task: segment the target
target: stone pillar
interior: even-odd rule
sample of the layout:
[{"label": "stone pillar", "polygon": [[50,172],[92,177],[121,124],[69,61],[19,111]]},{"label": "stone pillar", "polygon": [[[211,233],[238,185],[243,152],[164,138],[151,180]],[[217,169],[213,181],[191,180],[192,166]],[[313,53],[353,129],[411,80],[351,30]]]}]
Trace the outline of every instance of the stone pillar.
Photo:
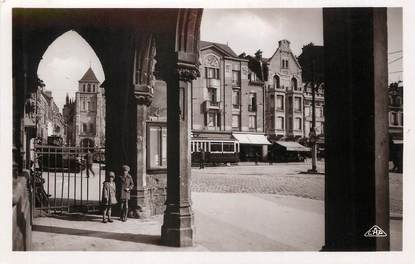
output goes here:
[{"label": "stone pillar", "polygon": [[[324,27],[325,73],[327,88],[325,92],[326,118],[326,166],[325,189],[325,245],[322,250],[345,250],[349,251],[372,250],[382,251],[390,249],[389,216],[388,138],[387,55],[387,39],[386,8],[323,8]],[[365,233],[376,224],[387,233],[387,237],[364,237]]]},{"label": "stone pillar", "polygon": [[144,85],[137,85],[135,89],[135,97],[137,104],[137,123],[136,127],[137,135],[137,152],[136,175],[137,175],[136,182],[136,198],[134,206],[135,210],[134,215],[140,218],[145,218],[151,215],[149,200],[149,195],[146,180],[146,168],[147,164],[146,157],[147,156],[146,145],[147,144],[146,135],[147,108],[151,104],[152,100],[151,87]]},{"label": "stone pillar", "polygon": [[190,96],[191,84],[191,80],[196,78],[197,71],[196,67],[193,69],[179,65],[178,72],[169,74],[166,80],[167,86],[167,130],[168,132],[167,163],[168,170],[167,175],[167,196],[166,207],[162,229],[162,244],[170,246],[176,246],[181,247],[193,245],[193,213],[191,207],[191,199],[190,184],[191,180],[190,155],[190,116],[191,100]]},{"label": "stone pillar", "polygon": [[267,161],[269,157],[268,156],[268,145],[262,145],[262,159],[263,161]]}]

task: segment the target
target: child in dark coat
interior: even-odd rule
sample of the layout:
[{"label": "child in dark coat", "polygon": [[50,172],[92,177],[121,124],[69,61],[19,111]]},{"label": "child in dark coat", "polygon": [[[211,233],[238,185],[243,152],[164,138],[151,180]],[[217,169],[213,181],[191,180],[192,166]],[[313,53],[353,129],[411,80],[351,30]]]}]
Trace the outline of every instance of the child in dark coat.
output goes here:
[{"label": "child in dark coat", "polygon": [[124,222],[127,221],[128,207],[128,202],[130,198],[130,191],[133,189],[134,185],[133,179],[129,173],[130,169],[130,167],[126,165],[122,165],[122,175],[118,177],[117,178],[118,193],[119,199],[120,204],[121,214],[120,220]]},{"label": "child in dark coat", "polygon": [[108,222],[114,222],[111,218],[111,206],[117,203],[116,194],[116,186],[114,180],[115,176],[114,172],[110,171],[108,179],[103,183],[102,198],[102,204],[104,207],[103,214],[103,218],[102,222],[105,223],[107,222],[106,218],[106,214],[108,217]]}]

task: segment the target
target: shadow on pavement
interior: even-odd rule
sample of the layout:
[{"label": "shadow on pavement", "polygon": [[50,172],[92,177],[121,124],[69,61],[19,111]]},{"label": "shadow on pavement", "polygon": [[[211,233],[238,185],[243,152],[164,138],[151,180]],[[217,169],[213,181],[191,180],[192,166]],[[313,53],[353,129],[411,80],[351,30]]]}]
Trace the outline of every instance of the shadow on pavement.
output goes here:
[{"label": "shadow on pavement", "polygon": [[48,215],[48,217],[62,220],[71,221],[84,221],[97,222],[101,222],[102,220],[102,216],[97,214],[98,215],[93,215],[75,214],[51,214],[53,215]]},{"label": "shadow on pavement", "polygon": [[92,237],[107,239],[111,239],[116,240],[129,242],[142,243],[156,245],[160,245],[160,236],[148,235],[141,234],[121,233],[110,232],[102,231],[97,231],[81,229],[68,228],[52,226],[34,225],[32,229],[34,231],[51,233],[69,235]]}]

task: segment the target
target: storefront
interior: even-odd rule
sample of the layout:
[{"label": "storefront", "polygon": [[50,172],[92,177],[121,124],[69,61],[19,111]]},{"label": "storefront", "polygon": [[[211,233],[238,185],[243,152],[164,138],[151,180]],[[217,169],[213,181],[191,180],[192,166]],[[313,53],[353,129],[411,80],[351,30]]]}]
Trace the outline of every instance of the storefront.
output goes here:
[{"label": "storefront", "polygon": [[239,142],[240,148],[239,157],[241,161],[263,161],[267,160],[268,145],[271,144],[264,135],[260,134],[236,133],[232,133],[233,137]]},{"label": "storefront", "polygon": [[272,153],[272,160],[276,162],[289,162],[304,161],[304,159],[310,152],[310,148],[306,147],[302,145],[297,142],[291,141],[275,141],[270,148],[270,153]]}]

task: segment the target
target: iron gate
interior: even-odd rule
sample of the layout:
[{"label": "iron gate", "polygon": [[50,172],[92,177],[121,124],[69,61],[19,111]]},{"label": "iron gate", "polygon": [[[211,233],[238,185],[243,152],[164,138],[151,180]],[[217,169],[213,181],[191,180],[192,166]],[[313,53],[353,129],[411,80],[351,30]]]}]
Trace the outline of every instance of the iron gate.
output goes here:
[{"label": "iron gate", "polygon": [[89,212],[99,210],[99,205],[101,198],[102,184],[105,180],[105,151],[103,148],[89,147],[75,147],[44,145],[35,145],[33,151],[34,156],[32,166],[32,203],[35,216],[43,212],[53,213],[60,212]]}]

